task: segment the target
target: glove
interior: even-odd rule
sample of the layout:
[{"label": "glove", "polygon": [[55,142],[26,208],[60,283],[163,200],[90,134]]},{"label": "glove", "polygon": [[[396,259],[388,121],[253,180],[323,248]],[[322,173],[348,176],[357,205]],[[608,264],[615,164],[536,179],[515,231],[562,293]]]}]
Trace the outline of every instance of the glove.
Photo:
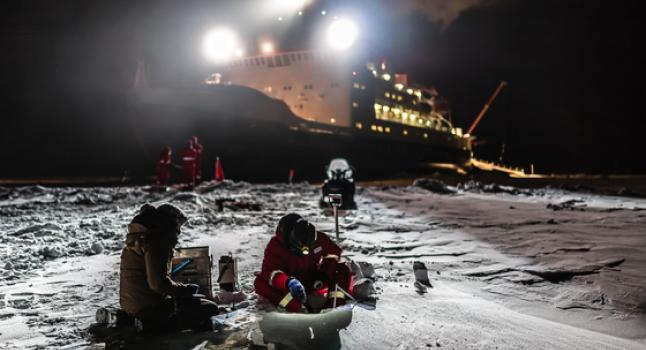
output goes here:
[{"label": "glove", "polygon": [[300,302],[303,305],[306,301],[306,294],[305,289],[301,283],[301,282],[296,279],[292,277],[287,280],[286,285],[289,290],[289,291],[293,298]]},{"label": "glove", "polygon": [[198,294],[200,288],[199,285],[195,284],[187,284],[186,287],[186,294],[190,296],[195,295],[193,294]]}]

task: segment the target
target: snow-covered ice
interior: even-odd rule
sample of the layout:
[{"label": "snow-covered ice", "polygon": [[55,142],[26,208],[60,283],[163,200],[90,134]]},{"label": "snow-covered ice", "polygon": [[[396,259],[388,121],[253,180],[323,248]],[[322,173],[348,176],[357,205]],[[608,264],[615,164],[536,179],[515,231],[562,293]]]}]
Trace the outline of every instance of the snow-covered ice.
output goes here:
[{"label": "snow-covered ice", "polygon": [[[571,349],[646,349],[646,200],[577,193],[553,189],[526,190],[499,188],[494,191],[475,185],[448,187],[440,194],[418,186],[358,188],[356,211],[344,212],[340,222],[346,257],[374,264],[379,302],[375,312],[356,308],[353,323],[340,334],[345,349],[487,348],[510,349],[528,348]],[[127,224],[143,203],[169,201],[186,211],[191,217],[179,239],[182,246],[209,245],[215,257],[231,252],[238,258],[241,287],[251,293],[253,272],[260,269],[263,250],[282,214],[294,211],[313,221],[318,228],[334,235],[334,218],[318,208],[319,188],[308,184],[254,185],[227,181],[221,184],[205,184],[193,192],[151,192],[147,187],[96,188],[48,188],[38,186],[0,189],[0,348],[87,348],[91,341],[86,332],[97,307],[118,304],[118,263]],[[421,295],[414,289],[413,261],[425,262],[434,288]],[[259,211],[218,209],[217,202],[223,198],[259,204]]]}]

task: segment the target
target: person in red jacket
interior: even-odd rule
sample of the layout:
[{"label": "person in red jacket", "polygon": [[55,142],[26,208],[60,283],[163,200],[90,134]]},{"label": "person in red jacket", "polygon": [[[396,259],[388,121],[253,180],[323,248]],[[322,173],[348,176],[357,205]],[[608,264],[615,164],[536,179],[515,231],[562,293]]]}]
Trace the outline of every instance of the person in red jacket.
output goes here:
[{"label": "person in red jacket", "polygon": [[196,156],[195,165],[196,169],[195,174],[196,182],[199,183],[202,181],[202,159],[203,145],[199,143],[197,136],[193,136],[192,139],[193,142],[193,146],[196,152]]},{"label": "person in red jacket", "polygon": [[162,151],[156,165],[155,186],[165,186],[169,183],[171,175],[170,169],[172,164],[171,158],[172,154],[172,149],[167,145]]},{"label": "person in red jacket", "polygon": [[182,164],[181,168],[182,172],[182,182],[191,185],[195,185],[196,169],[196,163],[197,153],[194,147],[192,138],[190,139],[186,148],[183,149],[181,154],[182,160]]},{"label": "person in red jacket", "polygon": [[266,247],[261,271],[254,281],[254,286],[257,294],[277,307],[283,308],[289,312],[301,312],[304,307],[310,312],[320,311],[322,304],[328,308],[345,304],[345,295],[336,285],[351,294],[352,275],[348,266],[340,261],[342,249],[324,233],[316,230],[314,226],[299,215],[291,213],[280,219],[276,232]]}]

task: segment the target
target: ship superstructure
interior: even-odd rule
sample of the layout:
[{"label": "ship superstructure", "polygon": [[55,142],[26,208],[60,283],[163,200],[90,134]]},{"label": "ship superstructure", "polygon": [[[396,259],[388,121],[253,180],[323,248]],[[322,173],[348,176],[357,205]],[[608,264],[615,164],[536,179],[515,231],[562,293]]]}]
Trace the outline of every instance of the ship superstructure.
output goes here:
[{"label": "ship superstructure", "polygon": [[362,65],[353,64],[331,51],[296,51],[276,54],[253,56],[234,60],[205,80],[205,84],[234,85],[248,87],[261,92],[270,97],[283,101],[294,115],[309,123],[321,126],[337,127],[352,131],[357,136],[390,140],[406,143],[424,144],[471,153],[470,137],[463,134],[461,128],[455,128],[444,115],[447,111],[442,109],[436,89],[408,85],[406,76],[389,73],[385,61],[378,64],[369,63]]}]

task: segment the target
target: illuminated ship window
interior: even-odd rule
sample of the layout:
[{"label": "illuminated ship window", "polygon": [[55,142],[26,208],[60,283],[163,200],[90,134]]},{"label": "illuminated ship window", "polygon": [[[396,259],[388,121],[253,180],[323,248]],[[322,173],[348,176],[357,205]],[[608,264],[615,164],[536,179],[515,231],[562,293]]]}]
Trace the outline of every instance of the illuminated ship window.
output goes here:
[{"label": "illuminated ship window", "polygon": [[405,128],[403,131],[403,135],[408,135],[408,132]]},{"label": "illuminated ship window", "polygon": [[424,138],[428,138],[428,134],[426,133],[423,134]]},{"label": "illuminated ship window", "polygon": [[330,122],[332,123],[336,123],[336,119],[334,118],[330,118]]},{"label": "illuminated ship window", "polygon": [[390,109],[390,107],[386,105],[383,106],[383,111],[386,112],[388,112]]},{"label": "illuminated ship window", "polygon": [[272,91],[272,87],[270,86],[268,86],[263,89],[265,92],[271,93]]},{"label": "illuminated ship window", "polygon": [[352,103],[352,107],[354,108],[358,108],[358,103],[353,101]]},{"label": "illuminated ship window", "polygon": [[382,126],[378,126],[377,128],[378,132],[383,132],[384,130]]},{"label": "illuminated ship window", "polygon": [[390,98],[390,93],[389,92],[385,92],[384,94],[386,98]]},{"label": "illuminated ship window", "polygon": [[359,122],[355,124],[356,128],[361,129],[362,129],[362,123],[359,123]]},{"label": "illuminated ship window", "polygon": [[402,101],[403,97],[401,96],[397,96],[397,100],[400,101]]},{"label": "illuminated ship window", "polygon": [[359,89],[360,88],[360,84],[356,83],[354,83],[353,86],[354,88]]},{"label": "illuminated ship window", "polygon": [[371,125],[371,129],[372,131],[376,131],[377,129],[376,125]]},{"label": "illuminated ship window", "polygon": [[413,93],[413,89],[409,88],[405,90],[407,91],[406,92],[410,95],[414,94]]},{"label": "illuminated ship window", "polygon": [[388,127],[386,127],[385,130],[388,134],[389,133],[391,132],[391,129]]},{"label": "illuminated ship window", "polygon": [[374,104],[374,109],[376,110],[380,110],[382,106],[379,104]]},{"label": "illuminated ship window", "polygon": [[362,84],[361,84],[360,88],[362,89],[360,90],[365,90],[366,88],[366,86]]}]

